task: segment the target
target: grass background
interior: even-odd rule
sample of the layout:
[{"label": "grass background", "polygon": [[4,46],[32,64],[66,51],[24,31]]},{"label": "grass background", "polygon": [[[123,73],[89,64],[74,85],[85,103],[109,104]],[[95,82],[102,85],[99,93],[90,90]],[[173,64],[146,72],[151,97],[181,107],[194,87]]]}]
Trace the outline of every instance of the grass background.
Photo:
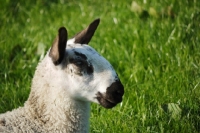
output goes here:
[{"label": "grass background", "polygon": [[116,107],[110,110],[105,109],[96,104],[92,104],[90,123],[90,133],[97,133],[175,133],[179,132],[190,133],[200,132],[200,34],[199,30],[200,26],[200,2],[197,0],[186,0],[182,1],[172,0],[151,0],[135,1],[129,0],[123,1],[117,0],[109,1],[95,0],[97,1],[84,0],[80,1],[76,0],[39,0],[31,1],[21,0],[15,1],[9,0],[1,1],[0,8],[0,113],[22,106],[30,91],[31,81],[38,62],[49,48],[57,33],[58,28],[62,26],[66,26],[71,37],[76,33],[85,27],[96,18],[101,18],[101,23],[90,44],[94,48],[107,59],[108,59],[116,70],[125,87],[125,93],[123,102]]}]

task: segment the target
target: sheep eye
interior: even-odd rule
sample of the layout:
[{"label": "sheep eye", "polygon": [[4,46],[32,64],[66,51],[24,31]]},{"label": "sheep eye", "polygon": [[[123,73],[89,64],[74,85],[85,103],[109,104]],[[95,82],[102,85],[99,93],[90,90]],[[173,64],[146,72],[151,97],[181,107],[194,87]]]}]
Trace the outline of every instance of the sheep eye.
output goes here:
[{"label": "sheep eye", "polygon": [[82,67],[80,66],[84,65],[84,61],[81,59],[75,59],[73,58],[68,61],[71,63],[72,63],[78,67]]},{"label": "sheep eye", "polygon": [[79,75],[82,75],[82,73],[86,73],[90,75],[91,74],[94,72],[94,68],[93,68],[92,64],[91,64],[84,60],[79,58],[74,58],[76,59],[73,58],[69,60],[70,62],[76,66],[76,71],[77,69],[76,73]]},{"label": "sheep eye", "polygon": [[92,74],[94,71],[94,69],[92,65],[90,65],[92,64],[88,65],[87,69],[87,73],[90,74]]},{"label": "sheep eye", "polygon": [[76,64],[74,65],[81,66],[84,64],[83,61],[78,61],[74,63]]}]

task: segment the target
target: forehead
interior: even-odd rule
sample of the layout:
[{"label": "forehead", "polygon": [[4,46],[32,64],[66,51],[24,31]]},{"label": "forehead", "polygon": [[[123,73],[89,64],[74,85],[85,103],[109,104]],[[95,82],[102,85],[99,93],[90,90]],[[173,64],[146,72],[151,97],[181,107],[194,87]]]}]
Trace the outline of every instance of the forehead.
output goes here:
[{"label": "forehead", "polygon": [[70,54],[70,56],[80,56],[84,59],[88,61],[93,64],[98,64],[99,67],[103,68],[107,67],[112,68],[111,64],[103,57],[94,49],[88,45],[82,44],[68,44],[66,49],[68,54]]},{"label": "forehead", "polygon": [[83,45],[79,44],[72,44],[74,45],[68,44],[66,49],[69,54],[74,54],[78,56],[83,56],[84,59],[84,56],[88,58],[93,58],[91,57],[95,58],[93,57],[97,58],[101,58],[102,57],[98,52],[88,45],[82,44]]}]

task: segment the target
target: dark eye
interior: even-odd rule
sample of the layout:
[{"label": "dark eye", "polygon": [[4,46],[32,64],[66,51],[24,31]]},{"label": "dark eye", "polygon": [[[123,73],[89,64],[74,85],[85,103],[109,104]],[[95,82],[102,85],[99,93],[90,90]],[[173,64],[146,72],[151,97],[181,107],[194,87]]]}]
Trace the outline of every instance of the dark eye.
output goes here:
[{"label": "dark eye", "polygon": [[87,69],[87,73],[90,74],[92,74],[94,71],[94,69],[92,65],[90,65],[92,64],[88,65]]},{"label": "dark eye", "polygon": [[78,66],[82,66],[84,63],[84,62],[79,60],[79,61],[74,62],[74,64]]},{"label": "dark eye", "polygon": [[80,66],[84,65],[84,61],[81,59],[76,59],[72,58],[68,60],[70,61],[68,62],[72,63],[78,67],[82,67]]},{"label": "dark eye", "polygon": [[77,75],[82,75],[83,73],[92,74],[94,71],[93,65],[85,60],[81,58],[73,58],[69,60],[70,62],[76,66],[75,69],[76,67],[76,72],[75,73],[79,74]]},{"label": "dark eye", "polygon": [[77,59],[72,62],[77,66],[80,67],[84,66],[85,62],[81,59]]}]

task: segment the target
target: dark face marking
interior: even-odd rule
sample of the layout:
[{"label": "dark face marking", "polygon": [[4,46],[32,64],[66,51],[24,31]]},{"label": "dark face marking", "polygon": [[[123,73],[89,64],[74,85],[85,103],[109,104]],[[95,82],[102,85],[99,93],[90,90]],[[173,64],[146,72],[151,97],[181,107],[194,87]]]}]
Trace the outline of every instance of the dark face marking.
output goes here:
[{"label": "dark face marking", "polygon": [[89,75],[93,73],[94,72],[94,68],[93,68],[92,64],[89,63],[88,67],[87,68],[87,72]]},{"label": "dark face marking", "polygon": [[76,51],[74,51],[74,54],[78,56],[79,56],[85,60],[87,60],[87,59],[86,55],[83,54]]},{"label": "dark face marking", "polygon": [[74,51],[75,56],[76,55],[74,58],[70,58],[69,61],[70,63],[74,64],[75,69],[74,73],[80,76],[84,76],[82,75],[85,74],[85,73],[89,75],[91,75],[94,71],[94,69],[91,63],[88,62],[87,59],[86,55],[83,54],[76,51]]},{"label": "dark face marking", "polygon": [[122,101],[122,98],[124,94],[124,88],[122,84],[119,80],[116,80],[116,81],[112,83],[110,87],[108,87],[105,94],[103,94],[99,92],[95,95],[97,95],[97,99],[102,106],[106,108],[111,108],[115,106]]},{"label": "dark face marking", "polygon": [[106,98],[110,100],[110,101],[121,102],[122,101],[122,97],[124,93],[124,88],[122,84],[118,79],[116,82],[115,80],[115,82],[111,84],[111,86],[107,88],[106,94]]}]

